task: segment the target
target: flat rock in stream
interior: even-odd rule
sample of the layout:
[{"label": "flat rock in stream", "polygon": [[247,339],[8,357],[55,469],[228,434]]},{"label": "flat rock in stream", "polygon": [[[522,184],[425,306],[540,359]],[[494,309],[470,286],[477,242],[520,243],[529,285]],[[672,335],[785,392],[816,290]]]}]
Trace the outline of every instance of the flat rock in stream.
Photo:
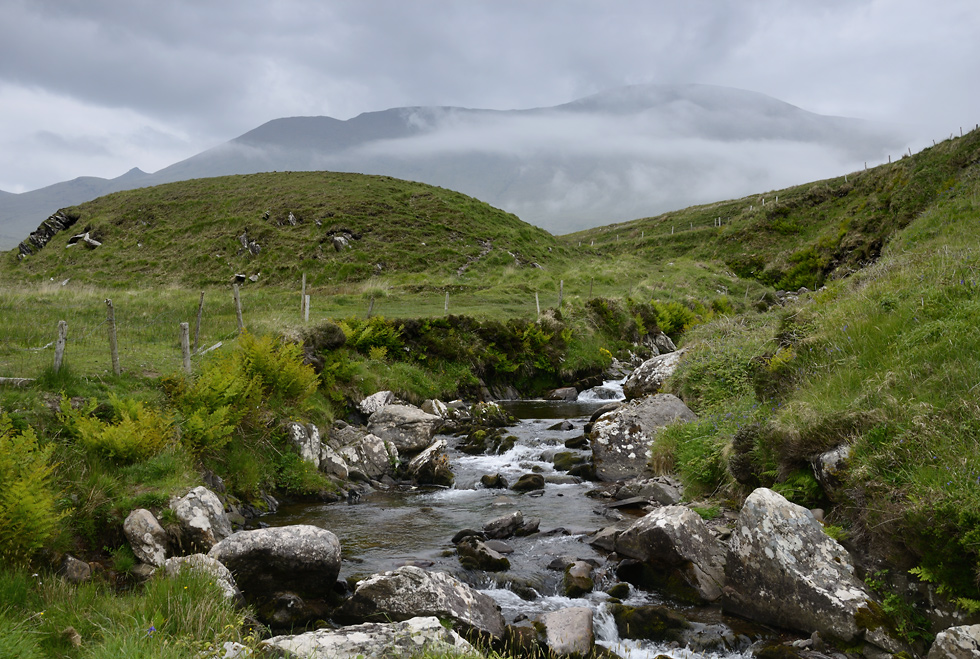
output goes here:
[{"label": "flat rock in stream", "polygon": [[368,657],[413,656],[423,653],[442,656],[477,656],[477,650],[457,633],[444,627],[437,617],[412,617],[404,622],[382,623],[365,623],[334,630],[324,629],[293,636],[277,636],[262,642],[264,647],[276,649],[298,659],[350,659]]},{"label": "flat rock in stream", "polygon": [[595,641],[593,616],[592,609],[585,607],[569,607],[544,614],[541,619],[546,631],[546,641],[549,648],[557,655],[571,655],[586,656],[592,651]]},{"label": "flat rock in stream", "polygon": [[493,599],[443,572],[431,572],[412,566],[405,566],[396,570],[375,575],[359,583],[353,595],[335,614],[340,621],[393,621],[406,620],[418,616],[433,616],[453,619],[463,627],[498,639],[504,636],[505,622],[497,604]]},{"label": "flat rock in stream", "polygon": [[442,419],[435,415],[426,413],[416,407],[408,405],[390,404],[371,414],[367,428],[368,432],[377,436],[383,440],[391,443],[401,452],[415,453],[423,450],[429,446],[436,431],[442,424]]}]

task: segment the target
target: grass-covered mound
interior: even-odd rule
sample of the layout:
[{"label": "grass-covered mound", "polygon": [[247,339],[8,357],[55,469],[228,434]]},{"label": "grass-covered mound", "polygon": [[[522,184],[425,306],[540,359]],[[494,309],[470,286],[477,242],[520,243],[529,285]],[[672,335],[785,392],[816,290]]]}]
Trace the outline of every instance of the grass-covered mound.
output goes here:
[{"label": "grass-covered mound", "polygon": [[[322,172],[286,172],[199,179],[116,193],[64,210],[65,214],[77,218],[73,226],[54,237],[44,248],[18,262],[15,250],[3,256],[8,277],[24,281],[72,279],[83,284],[120,287],[174,284],[193,287],[229,283],[235,274],[259,275],[262,283],[293,283],[305,272],[311,285],[358,281],[374,276],[415,273],[439,277],[470,270],[479,273],[509,265],[520,268],[547,263],[560,249],[555,237],[483,202],[442,188],[380,176]],[[102,246],[92,249],[81,244],[66,247],[71,236],[86,232]],[[338,252],[334,245],[335,237],[348,241]]]}]

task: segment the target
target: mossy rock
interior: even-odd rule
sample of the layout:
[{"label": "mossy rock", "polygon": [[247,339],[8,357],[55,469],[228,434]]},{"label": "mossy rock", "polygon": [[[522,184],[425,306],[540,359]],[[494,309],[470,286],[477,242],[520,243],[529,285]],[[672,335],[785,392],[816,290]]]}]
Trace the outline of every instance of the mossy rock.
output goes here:
[{"label": "mossy rock", "polygon": [[614,604],[608,607],[615,620],[620,636],[624,638],[665,642],[681,642],[684,630],[689,628],[690,624],[682,615],[663,606],[646,606],[634,607],[621,604]]},{"label": "mossy rock", "polygon": [[628,583],[620,582],[608,588],[605,592],[611,597],[619,599],[626,599],[630,593],[630,588]]}]

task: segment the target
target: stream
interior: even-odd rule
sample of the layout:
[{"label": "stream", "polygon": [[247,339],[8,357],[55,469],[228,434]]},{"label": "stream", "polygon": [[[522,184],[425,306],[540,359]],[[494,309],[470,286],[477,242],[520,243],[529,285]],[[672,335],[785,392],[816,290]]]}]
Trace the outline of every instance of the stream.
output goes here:
[{"label": "stream", "polygon": [[[467,455],[454,448],[461,438],[443,436],[449,443],[448,456],[456,479],[453,488],[419,488],[369,492],[354,503],[283,505],[276,514],[262,517],[268,525],[312,524],[336,533],[344,550],[340,579],[359,579],[408,564],[449,573],[496,599],[508,624],[561,608],[584,606],[593,608],[596,642],[629,659],[644,659],[664,655],[679,659],[692,657],[745,658],[750,639],[738,630],[742,622],[722,616],[719,607],[687,607],[666,603],[657,594],[633,589],[624,605],[669,604],[689,619],[696,628],[723,629],[739,651],[710,652],[690,650],[647,641],[621,640],[606,604],[609,597],[602,591],[617,582],[614,564],[584,541],[589,533],[617,523],[624,527],[644,512],[607,509],[601,500],[586,496],[596,486],[555,470],[551,460],[555,452],[568,451],[564,441],[581,436],[591,413],[611,400],[622,399],[621,382],[606,382],[603,387],[581,393],[577,401],[501,401],[501,406],[521,421],[505,431],[517,437],[513,449],[499,455]],[[471,571],[461,567],[451,539],[460,529],[480,529],[488,521],[520,509],[525,519],[539,516],[541,533],[507,539],[511,569],[498,573]],[[575,599],[562,596],[562,570],[549,569],[549,563],[561,557],[594,562],[595,591]],[[482,475],[499,473],[511,484],[528,472],[540,473],[546,480],[545,490],[524,494],[481,486]],[[573,424],[572,430],[549,429],[565,419]],[[576,451],[588,457],[588,448]]]}]

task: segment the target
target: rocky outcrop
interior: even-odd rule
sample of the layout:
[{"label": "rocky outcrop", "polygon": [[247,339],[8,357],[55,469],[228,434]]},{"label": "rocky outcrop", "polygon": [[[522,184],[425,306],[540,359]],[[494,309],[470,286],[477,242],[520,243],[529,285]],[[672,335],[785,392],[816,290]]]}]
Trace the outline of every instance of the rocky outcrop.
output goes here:
[{"label": "rocky outcrop", "polygon": [[58,233],[74,225],[80,217],[77,213],[70,213],[63,209],[50,216],[33,232],[29,235],[28,239],[21,243],[18,248],[19,252],[18,258],[23,258],[32,254],[41,249]]},{"label": "rocky outcrop", "polygon": [[691,600],[692,595],[701,600],[711,602],[720,598],[725,580],[724,563],[724,551],[699,515],[684,506],[668,506],[653,511],[637,521],[616,537],[615,549],[618,554],[639,560],[654,569],[647,574],[653,574],[662,582],[653,585],[669,588],[672,595]]},{"label": "rocky outcrop", "polygon": [[136,509],[129,514],[123,524],[123,530],[137,559],[143,563],[156,567],[162,566],[165,562],[169,546],[169,536],[151,512],[144,509]]},{"label": "rocky outcrop", "polygon": [[592,610],[586,607],[570,607],[543,614],[541,621],[545,628],[546,642],[551,651],[560,656],[587,656],[593,649],[595,641]]},{"label": "rocky outcrop", "polygon": [[974,659],[980,656],[980,625],[952,627],[939,633],[929,651],[926,659]]},{"label": "rocky outcrop", "polygon": [[218,560],[205,554],[194,554],[189,556],[168,558],[162,566],[166,575],[173,577],[185,569],[190,569],[202,572],[213,578],[215,583],[220,587],[224,595],[228,599],[238,602],[243,600],[242,595],[230,570]]},{"label": "rocky outcrop", "polygon": [[390,404],[370,415],[367,428],[368,432],[395,446],[399,452],[418,453],[429,446],[435,433],[443,421],[437,416],[425,413],[421,409],[408,405]]},{"label": "rocky outcrop", "polygon": [[185,496],[171,503],[171,508],[180,523],[182,536],[188,548],[203,551],[209,551],[214,545],[232,534],[232,528],[219,497],[202,485],[193,489]]},{"label": "rocky outcrop", "polygon": [[457,633],[443,626],[437,617],[414,617],[402,622],[384,623],[365,623],[334,630],[324,629],[293,636],[277,636],[264,641],[263,647],[277,650],[297,659],[351,659],[367,657],[380,657],[415,656],[424,653],[428,656],[477,656],[477,650]]},{"label": "rocky outcrop", "polygon": [[503,636],[505,629],[504,619],[493,599],[443,572],[430,572],[414,566],[404,566],[396,570],[375,575],[359,583],[353,595],[336,613],[335,617],[342,621],[394,621],[407,620],[416,616],[434,616],[454,619],[462,628],[485,634],[498,639]]},{"label": "rocky outcrop", "polygon": [[675,352],[669,352],[648,359],[627,378],[623,385],[623,391],[626,399],[630,400],[658,393],[666,380],[676,369],[685,352],[684,348]]},{"label": "rocky outcrop", "polygon": [[208,555],[224,564],[234,574],[236,582],[250,601],[266,600],[279,592],[290,592],[304,598],[325,598],[333,588],[340,570],[341,560],[341,543],[332,532],[311,525],[295,525],[238,532],[214,546]]},{"label": "rocky outcrop", "polygon": [[607,481],[621,480],[640,476],[646,472],[649,446],[657,430],[671,422],[696,420],[696,416],[680,399],[670,394],[659,394],[630,402],[598,418],[595,422],[589,435],[597,479]]},{"label": "rocky outcrop", "polygon": [[881,623],[873,623],[881,609],[856,574],[849,554],[842,546],[823,532],[821,525],[808,510],[790,502],[774,491],[759,487],[745,501],[729,544],[726,567],[727,584],[723,600],[723,609],[760,622],[797,630],[809,634],[817,630],[821,636],[852,644],[863,639],[892,652],[902,651],[903,647],[887,636]]}]

